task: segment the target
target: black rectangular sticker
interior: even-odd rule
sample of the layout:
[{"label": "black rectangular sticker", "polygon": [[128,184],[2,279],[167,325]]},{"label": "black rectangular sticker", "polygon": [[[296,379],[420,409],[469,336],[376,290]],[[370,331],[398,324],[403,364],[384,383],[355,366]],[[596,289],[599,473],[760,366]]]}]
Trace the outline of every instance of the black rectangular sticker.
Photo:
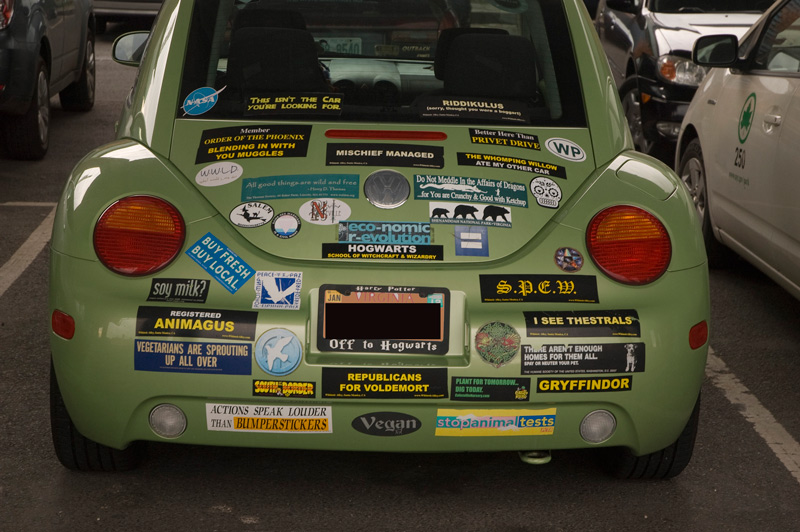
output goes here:
[{"label": "black rectangular sticker", "polygon": [[499,402],[528,401],[531,391],[529,378],[474,377],[451,377],[451,400],[466,401],[494,401]]},{"label": "black rectangular sticker", "polygon": [[311,130],[311,126],[301,125],[273,125],[269,126],[235,127],[220,128],[203,131],[196,156],[196,164],[210,162],[244,158],[295,157],[305,157],[307,152]]},{"label": "black rectangular sticker", "polygon": [[529,311],[523,312],[526,325],[526,337],[640,337],[640,324],[637,311],[628,309],[619,310],[575,311]]},{"label": "black rectangular sticker", "polygon": [[645,368],[645,343],[615,343],[613,344],[546,344],[539,347],[528,345],[522,345],[521,373],[526,375],[543,374],[567,374],[643,372]]},{"label": "black rectangular sticker", "polygon": [[481,301],[490,303],[535,302],[570,302],[599,303],[596,280],[595,276],[567,275],[512,275],[480,275]]},{"label": "black rectangular sticker", "polygon": [[257,312],[207,309],[202,310],[161,307],[140,306],[137,313],[136,336],[165,337],[195,337],[240,340],[254,340]]},{"label": "black rectangular sticker", "polygon": [[444,151],[443,147],[397,144],[331,143],[327,145],[326,165],[331,166],[345,165],[354,166],[380,166],[401,167],[440,168],[444,167]]},{"label": "black rectangular sticker", "polygon": [[596,392],[609,392],[628,391],[632,389],[633,376],[620,376],[616,377],[600,377],[578,378],[556,377],[558,378],[537,378],[537,392],[542,393],[573,393]]},{"label": "black rectangular sticker", "polygon": [[151,281],[151,289],[146,301],[171,302],[196,303],[205,303],[207,298],[210,286],[210,280],[200,279],[178,279],[156,278]]},{"label": "black rectangular sticker", "polygon": [[441,399],[447,397],[447,370],[443,368],[421,369],[387,369],[322,367],[322,398],[374,399]]},{"label": "black rectangular sticker", "polygon": [[379,244],[368,244],[352,243],[322,243],[322,258],[329,259],[345,259],[368,260],[384,259],[414,261],[443,261],[443,246],[439,245]]}]

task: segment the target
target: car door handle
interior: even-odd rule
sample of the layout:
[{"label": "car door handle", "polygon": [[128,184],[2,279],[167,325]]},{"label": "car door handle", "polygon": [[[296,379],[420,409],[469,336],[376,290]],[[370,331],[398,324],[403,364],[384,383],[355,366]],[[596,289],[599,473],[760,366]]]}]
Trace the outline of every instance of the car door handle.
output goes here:
[{"label": "car door handle", "polygon": [[764,123],[774,126],[780,126],[782,122],[782,116],[775,114],[764,114]]}]

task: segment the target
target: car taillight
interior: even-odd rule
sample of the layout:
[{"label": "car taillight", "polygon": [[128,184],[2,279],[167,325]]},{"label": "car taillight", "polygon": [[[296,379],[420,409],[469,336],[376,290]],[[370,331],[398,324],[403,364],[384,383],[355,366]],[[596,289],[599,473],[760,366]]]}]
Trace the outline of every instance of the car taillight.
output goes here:
[{"label": "car taillight", "polygon": [[594,216],[587,229],[587,248],[594,262],[606,275],[624,284],[641,285],[655,281],[667,270],[671,257],[671,241],[663,224],[654,216],[648,212],[634,206],[616,206],[605,209]]},{"label": "car taillight", "polygon": [[163,200],[150,196],[131,196],[119,200],[106,209],[96,224],[94,232],[94,245],[98,258],[107,268],[122,275],[135,276],[149,275],[166,267],[179,253],[184,243],[185,231],[184,221],[175,207]]},{"label": "car taillight", "polygon": [[5,29],[9,24],[13,14],[14,10],[14,0],[0,0],[0,30]]}]

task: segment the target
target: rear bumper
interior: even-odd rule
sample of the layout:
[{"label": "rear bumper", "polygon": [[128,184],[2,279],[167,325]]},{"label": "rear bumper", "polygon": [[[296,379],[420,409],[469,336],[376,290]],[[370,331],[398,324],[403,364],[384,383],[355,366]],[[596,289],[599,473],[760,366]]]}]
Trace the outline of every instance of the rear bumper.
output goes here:
[{"label": "rear bumper", "polygon": [[[50,334],[53,359],[64,402],[78,430],[88,438],[119,449],[138,439],[207,445],[330,450],[436,452],[569,449],[593,447],[578,434],[582,419],[598,408],[613,413],[617,423],[616,433],[601,446],[626,446],[637,454],[653,452],[674,443],[692,412],[704,375],[707,348],[689,349],[688,330],[709,316],[706,266],[668,273],[650,288],[650,296],[644,301],[639,290],[608,298],[602,309],[636,308],[642,326],[638,341],[646,345],[646,371],[608,374],[532,374],[525,372],[522,352],[500,369],[486,363],[475,350],[473,340],[480,326],[494,320],[509,323],[520,333],[523,346],[626,343],[632,339],[603,337],[574,339],[527,337],[523,309],[517,304],[489,304],[470,298],[468,286],[450,285],[452,297],[450,349],[447,355],[351,353],[322,353],[316,349],[314,289],[296,311],[252,310],[252,295],[238,294],[239,310],[257,313],[254,340],[278,327],[291,331],[304,347],[299,367],[284,378],[267,375],[254,358],[259,342],[245,339],[252,353],[242,373],[219,374],[203,370],[181,372],[135,369],[137,312],[141,305],[160,305],[144,302],[152,279],[122,280],[94,262],[73,258],[51,251],[51,305],[76,318],[76,336],[70,341]],[[147,422],[153,408],[168,402],[185,412],[188,427],[181,436],[168,441],[156,435]],[[324,282],[355,283],[363,272],[329,267]],[[426,271],[427,286],[442,286],[449,272]],[[476,395],[457,393],[460,385],[474,385]],[[206,308],[183,303],[170,306],[202,311]],[[382,273],[390,278],[413,275],[399,271]],[[224,360],[205,361],[204,367],[228,364]],[[209,308],[232,308],[219,305],[209,296]],[[518,421],[510,428],[499,425],[512,418]],[[314,276],[307,273],[303,284],[312,283]],[[179,341],[215,342],[196,338]],[[163,277],[182,277],[173,271]]]}]

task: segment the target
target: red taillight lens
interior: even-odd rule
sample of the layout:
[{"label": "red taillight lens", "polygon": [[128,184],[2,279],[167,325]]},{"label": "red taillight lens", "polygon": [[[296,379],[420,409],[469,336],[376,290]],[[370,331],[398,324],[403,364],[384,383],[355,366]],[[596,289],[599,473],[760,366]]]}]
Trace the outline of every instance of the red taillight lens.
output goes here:
[{"label": "red taillight lens", "polygon": [[709,330],[708,329],[708,324],[706,321],[702,321],[691,328],[689,334],[689,340],[690,348],[694,350],[700,348],[707,343]]},{"label": "red taillight lens", "polygon": [[663,224],[649,212],[633,206],[615,206],[603,210],[592,219],[587,232],[587,248],[596,265],[608,276],[622,283],[633,285],[640,285],[652,282],[661,276],[668,267],[671,256],[671,241]]},{"label": "red taillight lens", "polygon": [[74,337],[75,329],[75,323],[73,318],[69,315],[59,310],[54,310],[51,317],[51,326],[54,333],[68,340],[72,339]]},{"label": "red taillight lens", "polygon": [[102,214],[95,227],[94,236],[94,248],[101,262],[112,271],[129,276],[140,276],[152,274],[166,267],[180,251],[184,243],[185,227],[183,220],[176,208],[165,201],[151,196],[132,196],[116,201]]}]

